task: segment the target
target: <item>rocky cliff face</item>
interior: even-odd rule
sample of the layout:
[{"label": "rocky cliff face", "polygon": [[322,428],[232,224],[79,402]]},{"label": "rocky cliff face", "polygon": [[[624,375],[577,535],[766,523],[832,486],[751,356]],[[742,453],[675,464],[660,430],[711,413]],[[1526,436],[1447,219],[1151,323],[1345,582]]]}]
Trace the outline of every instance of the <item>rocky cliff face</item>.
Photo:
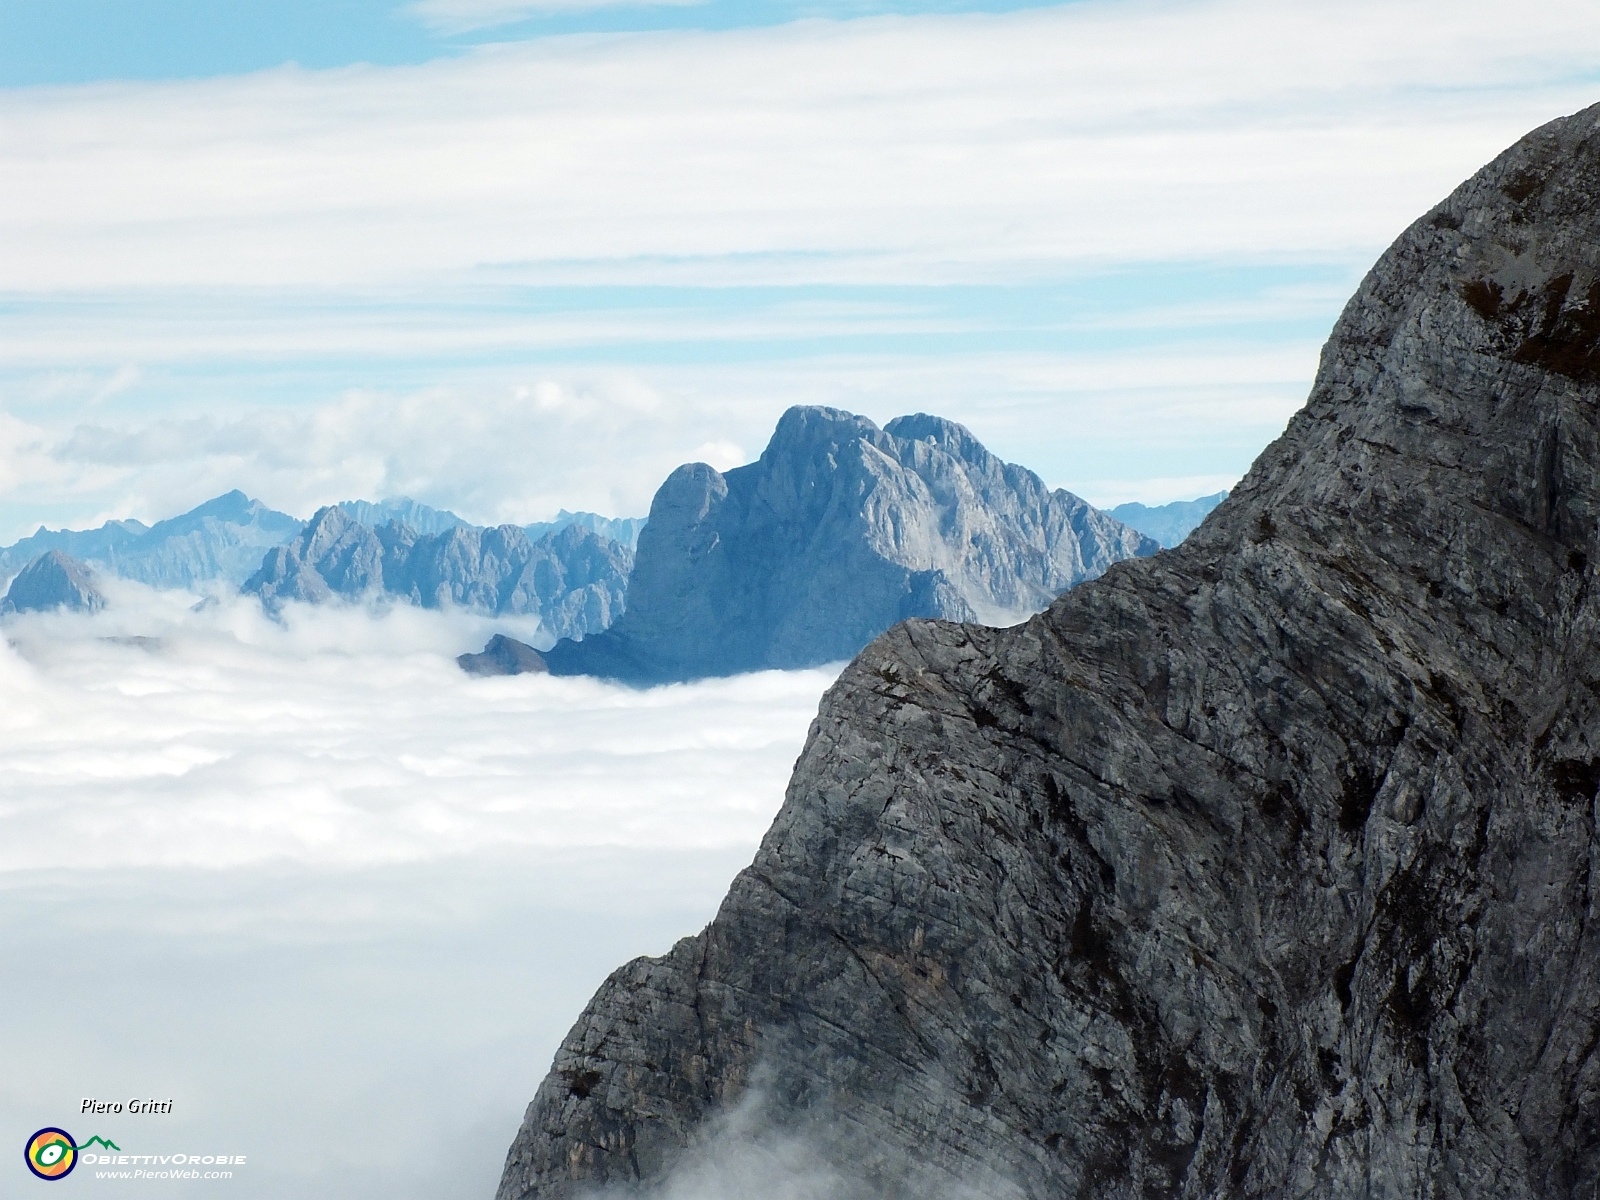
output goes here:
[{"label": "rocky cliff face", "polygon": [[723,474],[702,463],[682,466],[660,487],[641,538],[625,616],[603,637],[557,646],[545,656],[557,674],[594,674],[642,683],[811,665],[847,658],[896,622],[916,615],[1009,624],[1040,610],[1065,589],[1101,573],[1113,562],[1158,549],[1151,541],[1064,491],[1052,491],[1028,470],[1000,461],[954,422],[920,414],[895,419],[881,430],[868,419],[827,407],[796,407],[785,413],[760,461]]},{"label": "rocky cliff face", "polygon": [[1220,509],[1177,550],[1117,566],[1017,629],[910,621],[872,644],[827,694],[775,825],[707,931],[609,978],[563,1045],[508,1155],[501,1200],[574,1196],[594,1184],[660,1180],[721,1108],[757,1113],[745,1125],[812,1139],[818,1159],[888,1195],[938,1193],[933,1181],[1028,1197],[1291,1197],[1591,1200],[1600,1184],[1600,814],[1600,107],[1536,130],[1406,231],[1365,279],[1335,328],[1308,403]]},{"label": "rocky cliff face", "polygon": [[358,598],[368,594],[387,594],[430,608],[457,606],[503,615],[537,614],[546,630],[556,637],[578,637],[605,629],[621,611],[633,556],[627,549],[575,523],[533,541],[517,526],[507,525],[486,529],[460,525],[428,537],[392,520],[376,530],[357,521],[341,505],[320,509],[293,544],[271,550],[242,590],[259,596],[271,608],[293,599],[316,604],[335,597]]},{"label": "rocky cliff face", "polygon": [[303,521],[276,511],[234,490],[179,516],[147,526],[136,520],[109,521],[98,529],[78,531],[41,529],[32,536],[0,550],[0,574],[31,561],[44,551],[55,548],[113,575],[136,580],[158,588],[193,588],[216,579],[239,584],[259,565],[264,550],[288,542],[303,528]]},{"label": "rocky cliff face", "polygon": [[11,582],[4,599],[0,601],[0,614],[49,611],[62,608],[82,612],[95,612],[105,608],[105,598],[95,585],[92,575],[85,565],[58,550],[51,550],[39,556],[20,571]]}]

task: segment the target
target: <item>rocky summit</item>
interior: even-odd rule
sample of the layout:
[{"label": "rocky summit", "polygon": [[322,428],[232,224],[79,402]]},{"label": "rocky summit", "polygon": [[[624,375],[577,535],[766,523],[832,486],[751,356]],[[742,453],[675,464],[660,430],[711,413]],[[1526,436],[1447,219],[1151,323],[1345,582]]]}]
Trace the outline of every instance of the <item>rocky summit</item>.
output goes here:
[{"label": "rocky summit", "polygon": [[921,414],[896,418],[881,429],[866,418],[827,407],[798,407],[787,410],[759,461],[724,473],[700,463],[679,467],[658,490],[643,531],[623,617],[602,636],[557,645],[545,655],[554,674],[593,674],[644,684],[773,668],[797,668],[846,659],[899,620],[919,616],[1010,624],[1041,610],[1063,591],[1128,557],[1155,553],[1158,544],[1062,490],[1050,490],[1032,471],[1001,461],[955,422]]},{"label": "rocky summit", "polygon": [[508,1154],[501,1200],[576,1196],[600,1184],[654,1182],[729,1145],[808,1145],[807,1162],[882,1196],[1142,1197],[1591,1200],[1600,1186],[1600,848],[1600,106],[1535,130],[1405,231],[1364,280],[1331,334],[1308,402],[1220,508],[1175,551],[1120,564],[1012,630],[911,620],[870,645],[825,697],[776,822],[707,930],[608,979],[561,1048]]},{"label": "rocky summit", "polygon": [[98,612],[106,606],[106,599],[95,584],[92,574],[84,564],[59,550],[50,550],[31,561],[13,579],[0,605],[0,614],[49,611],[59,609],[82,612]]},{"label": "rocky summit", "polygon": [[543,658],[532,646],[502,634],[496,634],[490,638],[482,652],[461,654],[457,658],[458,665],[469,674],[477,676],[497,676],[547,672],[547,667]]}]

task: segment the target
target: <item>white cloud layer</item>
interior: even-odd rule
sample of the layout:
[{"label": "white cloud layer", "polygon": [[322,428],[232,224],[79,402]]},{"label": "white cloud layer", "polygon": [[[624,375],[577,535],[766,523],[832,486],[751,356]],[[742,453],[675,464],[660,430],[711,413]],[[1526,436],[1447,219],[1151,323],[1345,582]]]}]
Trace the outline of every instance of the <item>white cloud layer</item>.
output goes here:
[{"label": "white cloud layer", "polygon": [[[514,623],[398,606],[378,616],[359,608],[295,608],[281,627],[266,619],[254,601],[232,598],[191,613],[192,597],[112,583],[113,607],[96,618],[59,614],[11,619],[0,659],[0,776],[8,781],[0,807],[0,872],[54,868],[173,867],[233,868],[272,863],[350,867],[473,855],[483,848],[626,847],[692,851],[753,844],[772,817],[829,671],[766,674],[640,692],[581,679],[467,677],[452,657],[480,646],[494,628],[532,634]],[[159,646],[132,646],[103,640],[129,636],[161,639]]]},{"label": "white cloud layer", "polygon": [[[81,1138],[109,1136],[130,1153],[228,1153],[248,1156],[225,1189],[236,1200],[328,1195],[347,1200],[478,1200],[492,1193],[507,1146],[559,1040],[606,973],[638,953],[661,953],[703,925],[771,822],[830,671],[774,673],[638,692],[581,680],[467,678],[450,659],[507,623],[417,610],[297,609],[278,627],[242,600],[190,610],[194,597],[118,585],[104,614],[7,619],[0,654],[0,960],[10,964],[0,1016],[0,1124],[16,1129],[59,1123]],[[79,1098],[136,1096],[174,1099],[172,1116],[81,1118]],[[102,640],[126,635],[161,638],[148,649]]]},{"label": "white cloud layer", "polygon": [[154,286],[347,285],[438,278],[492,264],[518,264],[539,281],[662,278],[862,279],[997,278],[1074,261],[1343,254],[1375,247],[1528,127],[1593,100],[1600,26],[1583,0],[1511,8],[1494,0],[1462,0],[1443,15],[1433,0],[1138,0],[1097,1],[1017,13],[803,22],[771,29],[558,38],[495,48],[419,67],[279,70],[233,79],[20,90],[0,96],[1,288],[20,292]]},{"label": "white cloud layer", "polygon": [[[195,1197],[268,1200],[305,1196],[357,1200],[481,1200],[492,1195],[517,1123],[567,1029],[608,972],[640,953],[659,954],[706,923],[753,845],[718,850],[489,847],[470,857],[363,869],[291,867],[0,872],[0,954],[9,965],[0,1031],[8,1069],[0,1075],[0,1123],[14,1130],[59,1124],[80,1138],[107,1136],[131,1153],[229,1152],[249,1159],[230,1181],[186,1188]],[[82,1117],[83,1096],[172,1098],[171,1115]],[[95,1186],[89,1167],[78,1168],[76,1187]]]}]

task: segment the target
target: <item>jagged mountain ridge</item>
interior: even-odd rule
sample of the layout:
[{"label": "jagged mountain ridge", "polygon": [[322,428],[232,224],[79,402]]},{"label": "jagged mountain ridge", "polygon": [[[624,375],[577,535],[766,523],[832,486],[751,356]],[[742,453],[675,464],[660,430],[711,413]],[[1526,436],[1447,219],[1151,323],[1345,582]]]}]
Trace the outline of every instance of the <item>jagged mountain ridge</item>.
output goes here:
[{"label": "jagged mountain ridge", "polygon": [[545,655],[553,673],[601,675],[640,684],[766,669],[803,667],[847,658],[896,621],[919,615],[1008,623],[1038,611],[1060,593],[1123,558],[1156,552],[1156,544],[1063,490],[1052,491],[1033,473],[992,456],[962,425],[926,414],[898,417],[881,429],[865,417],[826,407],[795,407],[785,412],[759,461],[724,473],[700,463],[678,467],[657,492],[641,540],[626,612],[605,635],[557,645]]},{"label": "jagged mountain ridge", "polygon": [[578,524],[625,546],[631,551],[637,551],[639,537],[648,518],[609,518],[585,511],[571,512],[563,508],[559,510],[555,520],[548,522],[537,522],[522,527],[530,538],[536,539],[549,532],[556,531],[570,524]]},{"label": "jagged mountain ridge", "polygon": [[192,588],[217,578],[237,585],[259,566],[263,552],[296,536],[304,523],[233,490],[182,514],[147,526],[136,520],[111,521],[94,530],[72,531],[43,529],[0,551],[0,576],[20,569],[48,550],[60,550],[111,575],[132,579],[157,588]]},{"label": "jagged mountain ridge", "polygon": [[[377,528],[393,520],[425,535],[445,533],[457,527],[482,529],[451,511],[435,508],[402,496],[377,502],[359,501],[343,501],[338,504],[359,522]],[[562,507],[553,521],[536,522],[520,526],[529,538],[536,541],[547,533],[555,532],[572,524],[579,524],[634,551],[645,518],[610,518],[586,511],[571,512]]]},{"label": "jagged mountain ridge", "polygon": [[571,1198],[598,1184],[659,1183],[716,1113],[761,1089],[761,1126],[809,1138],[817,1158],[886,1198],[975,1186],[985,1195],[1378,1200],[1590,1200],[1600,1183],[1600,798],[1600,148],[1600,106],[1535,130],[1404,232],[1364,280],[1328,340],[1310,399],[1223,505],[1176,550],[1117,566],[1017,629],[909,621],[870,645],[825,697],[777,820],[705,932],[613,974],[563,1044],[508,1155],[500,1200]]},{"label": "jagged mountain ridge", "polygon": [[[198,589],[219,580],[238,587],[260,568],[265,551],[291,542],[305,527],[306,521],[272,509],[235,489],[180,515],[149,525],[135,519],[114,520],[92,530],[40,530],[0,550],[0,580],[18,571],[47,551],[55,548],[109,575],[132,579],[156,588]],[[422,534],[440,534],[455,528],[483,530],[451,512],[400,497],[377,502],[346,501],[339,504],[355,519],[374,528],[394,519]],[[572,524],[581,525],[632,548],[644,523],[641,518],[610,518],[562,509],[553,522],[538,522],[522,527],[532,541]]]},{"label": "jagged mountain ridge", "polygon": [[335,505],[320,509],[293,543],[269,551],[258,570],[243,586],[244,593],[258,595],[270,609],[292,600],[313,603],[378,594],[399,598],[428,608],[463,607],[500,615],[536,615],[552,637],[579,637],[605,629],[622,610],[633,556],[628,549],[574,522],[533,540],[515,524],[488,529],[458,525],[430,537],[392,520],[375,530],[353,518],[345,508]]}]

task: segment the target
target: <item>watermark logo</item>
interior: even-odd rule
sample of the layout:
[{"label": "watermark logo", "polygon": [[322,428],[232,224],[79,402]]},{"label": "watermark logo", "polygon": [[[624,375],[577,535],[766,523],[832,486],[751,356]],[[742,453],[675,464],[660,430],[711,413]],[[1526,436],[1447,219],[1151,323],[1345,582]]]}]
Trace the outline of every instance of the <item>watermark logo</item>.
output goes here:
[{"label": "watermark logo", "polygon": [[38,1178],[51,1181],[63,1178],[70,1173],[78,1163],[79,1151],[98,1145],[115,1150],[121,1150],[115,1144],[97,1136],[92,1138],[82,1146],[77,1145],[70,1134],[61,1128],[49,1127],[37,1131],[26,1140],[25,1159],[31,1172]]}]

